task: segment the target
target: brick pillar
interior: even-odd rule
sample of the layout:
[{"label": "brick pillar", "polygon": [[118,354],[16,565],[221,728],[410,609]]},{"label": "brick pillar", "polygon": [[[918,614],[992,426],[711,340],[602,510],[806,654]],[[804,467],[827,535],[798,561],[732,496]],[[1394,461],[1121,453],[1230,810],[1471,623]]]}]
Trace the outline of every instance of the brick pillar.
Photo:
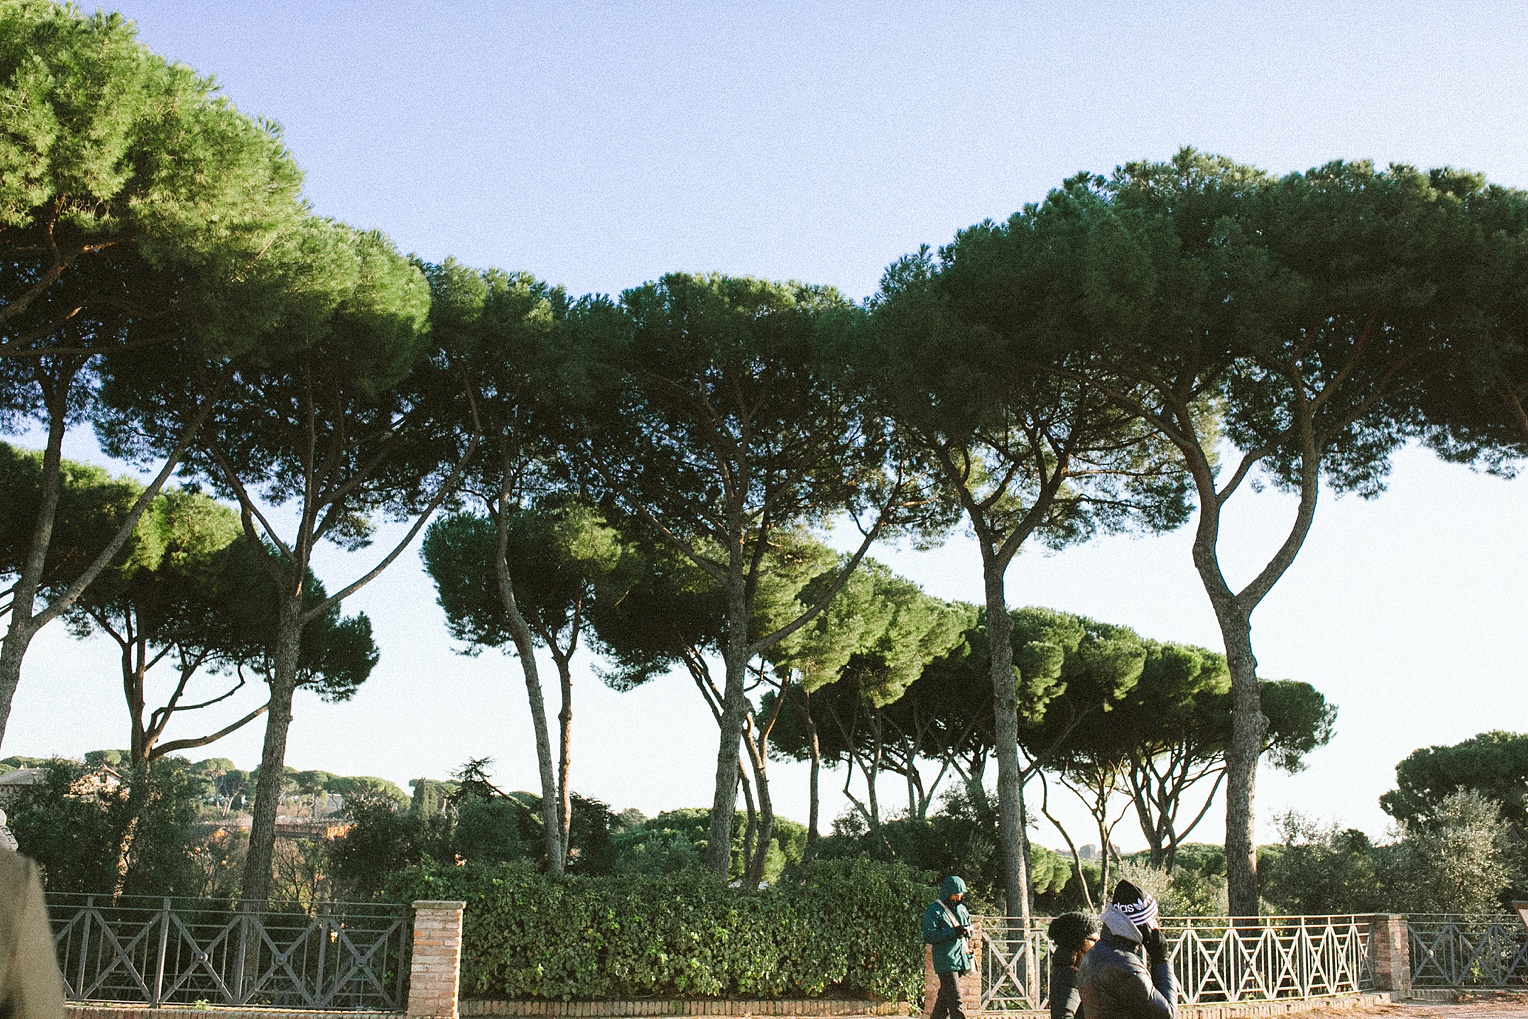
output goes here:
[{"label": "brick pillar", "polygon": [[413,904],[414,924],[407,1012],[409,1016],[457,1019],[463,912],[466,903],[459,901],[417,901]]},{"label": "brick pillar", "polygon": [[1398,997],[1409,997],[1411,990],[1411,965],[1409,945],[1409,929],[1406,915],[1378,914],[1373,916],[1370,937],[1371,964],[1377,990],[1391,992]]},{"label": "brick pillar", "polygon": [[[958,979],[964,1010],[969,1017],[981,1014],[981,962],[983,949],[979,923],[973,919],[972,928],[973,933],[970,941],[973,964],[972,969]],[[937,998],[938,986],[938,977],[933,967],[932,946],[925,944],[924,963],[925,990],[922,1015],[926,1017],[931,1015]]]}]

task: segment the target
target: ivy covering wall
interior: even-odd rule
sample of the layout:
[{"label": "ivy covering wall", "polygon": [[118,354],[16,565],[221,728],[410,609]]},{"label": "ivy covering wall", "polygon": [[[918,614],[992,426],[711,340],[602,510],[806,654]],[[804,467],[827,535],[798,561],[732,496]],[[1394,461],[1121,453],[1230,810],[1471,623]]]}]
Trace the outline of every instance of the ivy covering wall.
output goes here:
[{"label": "ivy covering wall", "polygon": [[731,887],[699,870],[660,876],[572,876],[558,880],[520,864],[416,867],[399,875],[389,888],[390,898],[465,900],[461,993],[476,998],[618,999],[660,997],[796,998],[821,996],[921,1001],[923,976],[919,913],[937,894],[927,875],[902,866],[862,858],[809,863],[775,886],[754,892]]}]

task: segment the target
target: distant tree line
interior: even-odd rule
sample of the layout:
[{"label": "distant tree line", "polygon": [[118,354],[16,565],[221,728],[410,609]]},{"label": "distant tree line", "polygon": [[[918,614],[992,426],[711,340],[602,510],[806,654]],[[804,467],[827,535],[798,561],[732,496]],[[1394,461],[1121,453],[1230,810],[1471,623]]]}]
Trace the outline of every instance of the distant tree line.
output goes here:
[{"label": "distant tree line", "polygon": [[[301,175],[274,126],[238,113],[206,79],[145,49],[122,17],[18,0],[0,27],[0,93],[14,127],[0,138],[0,428],[44,436],[41,452],[6,451],[0,570],[7,586],[0,660],[0,741],[32,637],[55,619],[120,646],[135,774],[221,732],[165,740],[167,725],[258,676],[265,733],[241,892],[254,902],[270,896],[286,743],[299,687],[343,700],[377,661],[368,622],[339,608],[425,532],[425,556],[457,639],[513,649],[525,682],[538,754],[537,837],[553,874],[570,867],[576,842],[570,659],[593,642],[618,686],[688,674],[716,720],[717,757],[704,860],[717,876],[732,868],[741,789],[744,880],[764,880],[778,824],[766,777],[772,752],[868,778],[857,809],[870,833],[885,822],[874,776],[902,776],[915,819],[949,775],[996,830],[997,896],[1027,917],[1033,890],[1026,831],[1033,780],[1065,782],[1092,800],[1106,862],[1113,790],[1125,788],[1157,861],[1169,866],[1203,810],[1186,790],[1225,788],[1228,908],[1239,915],[1259,909],[1252,791],[1260,759],[1291,766],[1329,735],[1331,717],[1319,695],[1258,677],[1251,617],[1301,551],[1322,492],[1380,495],[1393,450],[1415,439],[1453,460],[1511,474],[1527,449],[1528,195],[1462,171],[1340,162],[1280,177],[1197,152],[1068,179],[1042,201],[894,262],[873,298],[858,304],[825,287],[711,275],[670,274],[619,294],[575,296],[524,274],[406,258],[384,236],[323,219],[300,200]],[[1005,573],[1026,543],[1059,549],[1101,533],[1158,531],[1193,524],[1192,561],[1220,627],[1224,654],[1157,644],[1116,626],[1009,606]],[[959,523],[977,538],[984,578],[970,605],[939,605],[869,559],[881,540],[937,541]],[[1257,482],[1296,494],[1297,508],[1251,581],[1233,588],[1219,565],[1221,524]],[[62,459],[65,436],[87,424],[106,453],[150,469],[151,481],[129,485]],[[321,540],[354,553],[355,573],[326,588],[309,568]],[[149,705],[142,679],[157,662],[181,676],[164,704]],[[556,739],[536,648],[558,665]],[[381,519],[403,524],[392,545],[368,552]],[[820,544],[827,530],[858,535],[842,555]],[[225,687],[191,695],[195,675]]]}]

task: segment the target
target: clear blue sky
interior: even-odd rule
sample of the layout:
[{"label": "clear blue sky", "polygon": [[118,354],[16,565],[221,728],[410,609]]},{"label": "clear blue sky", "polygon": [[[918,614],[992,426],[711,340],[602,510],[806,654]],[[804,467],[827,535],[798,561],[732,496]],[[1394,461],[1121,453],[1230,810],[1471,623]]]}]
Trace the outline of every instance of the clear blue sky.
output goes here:
[{"label": "clear blue sky", "polygon": [[[1507,4],[878,4],[180,3],[133,0],[120,5],[150,47],[214,75],[241,110],[282,123],[317,212],[388,232],[405,251],[533,272],[577,292],[619,290],[672,270],[710,270],[834,284],[853,298],[868,295],[891,259],[985,217],[1002,218],[1071,174],[1193,146],[1283,172],[1342,157],[1468,167],[1504,184],[1527,187],[1528,8]],[[1257,805],[1262,821],[1289,807],[1384,834],[1376,797],[1392,785],[1394,763],[1413,748],[1524,725],[1528,483],[1483,478],[1414,450],[1399,456],[1390,492],[1376,501],[1326,500],[1298,563],[1253,619],[1262,675],[1310,680],[1340,706],[1337,739],[1296,778],[1264,772]],[[533,788],[535,771],[523,690],[511,660],[453,656],[428,582],[412,554],[346,605],[372,614],[384,655],[376,675],[349,706],[299,699],[288,763],[393,778],[441,776],[469,757],[495,756],[503,783]],[[575,702],[575,787],[624,808],[708,804],[715,731],[691,686],[677,676],[620,696],[583,674]],[[1081,612],[1158,637],[1220,646],[1181,532],[1157,539],[1107,539],[1054,556],[1024,555],[1010,573],[1010,600]],[[55,625],[29,655],[5,753],[72,753],[126,742],[112,647],[74,642]],[[877,553],[942,597],[980,600],[975,550],[958,536],[941,551]],[[1290,519],[1288,501],[1267,493],[1234,510],[1226,559],[1234,576],[1250,577]],[[805,774],[777,765],[776,795],[786,815],[805,820]],[[253,728],[208,751],[253,766],[260,736]],[[331,587],[363,569],[362,558],[330,553],[319,565]],[[1115,835],[1127,847],[1142,843],[1128,818]],[[1218,807],[1200,832],[1220,838]]]}]

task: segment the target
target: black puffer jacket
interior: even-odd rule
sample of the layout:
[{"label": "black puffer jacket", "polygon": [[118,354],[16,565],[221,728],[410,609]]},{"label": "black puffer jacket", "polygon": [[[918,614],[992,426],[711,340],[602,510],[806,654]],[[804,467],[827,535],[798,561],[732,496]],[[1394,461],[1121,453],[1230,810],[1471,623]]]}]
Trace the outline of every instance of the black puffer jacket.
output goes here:
[{"label": "black puffer jacket", "polygon": [[1082,1005],[1088,1019],[1176,1019],[1177,985],[1169,963],[1164,961],[1148,969],[1136,944],[1106,931],[1094,947],[1084,957],[1077,972],[1077,983]]}]

